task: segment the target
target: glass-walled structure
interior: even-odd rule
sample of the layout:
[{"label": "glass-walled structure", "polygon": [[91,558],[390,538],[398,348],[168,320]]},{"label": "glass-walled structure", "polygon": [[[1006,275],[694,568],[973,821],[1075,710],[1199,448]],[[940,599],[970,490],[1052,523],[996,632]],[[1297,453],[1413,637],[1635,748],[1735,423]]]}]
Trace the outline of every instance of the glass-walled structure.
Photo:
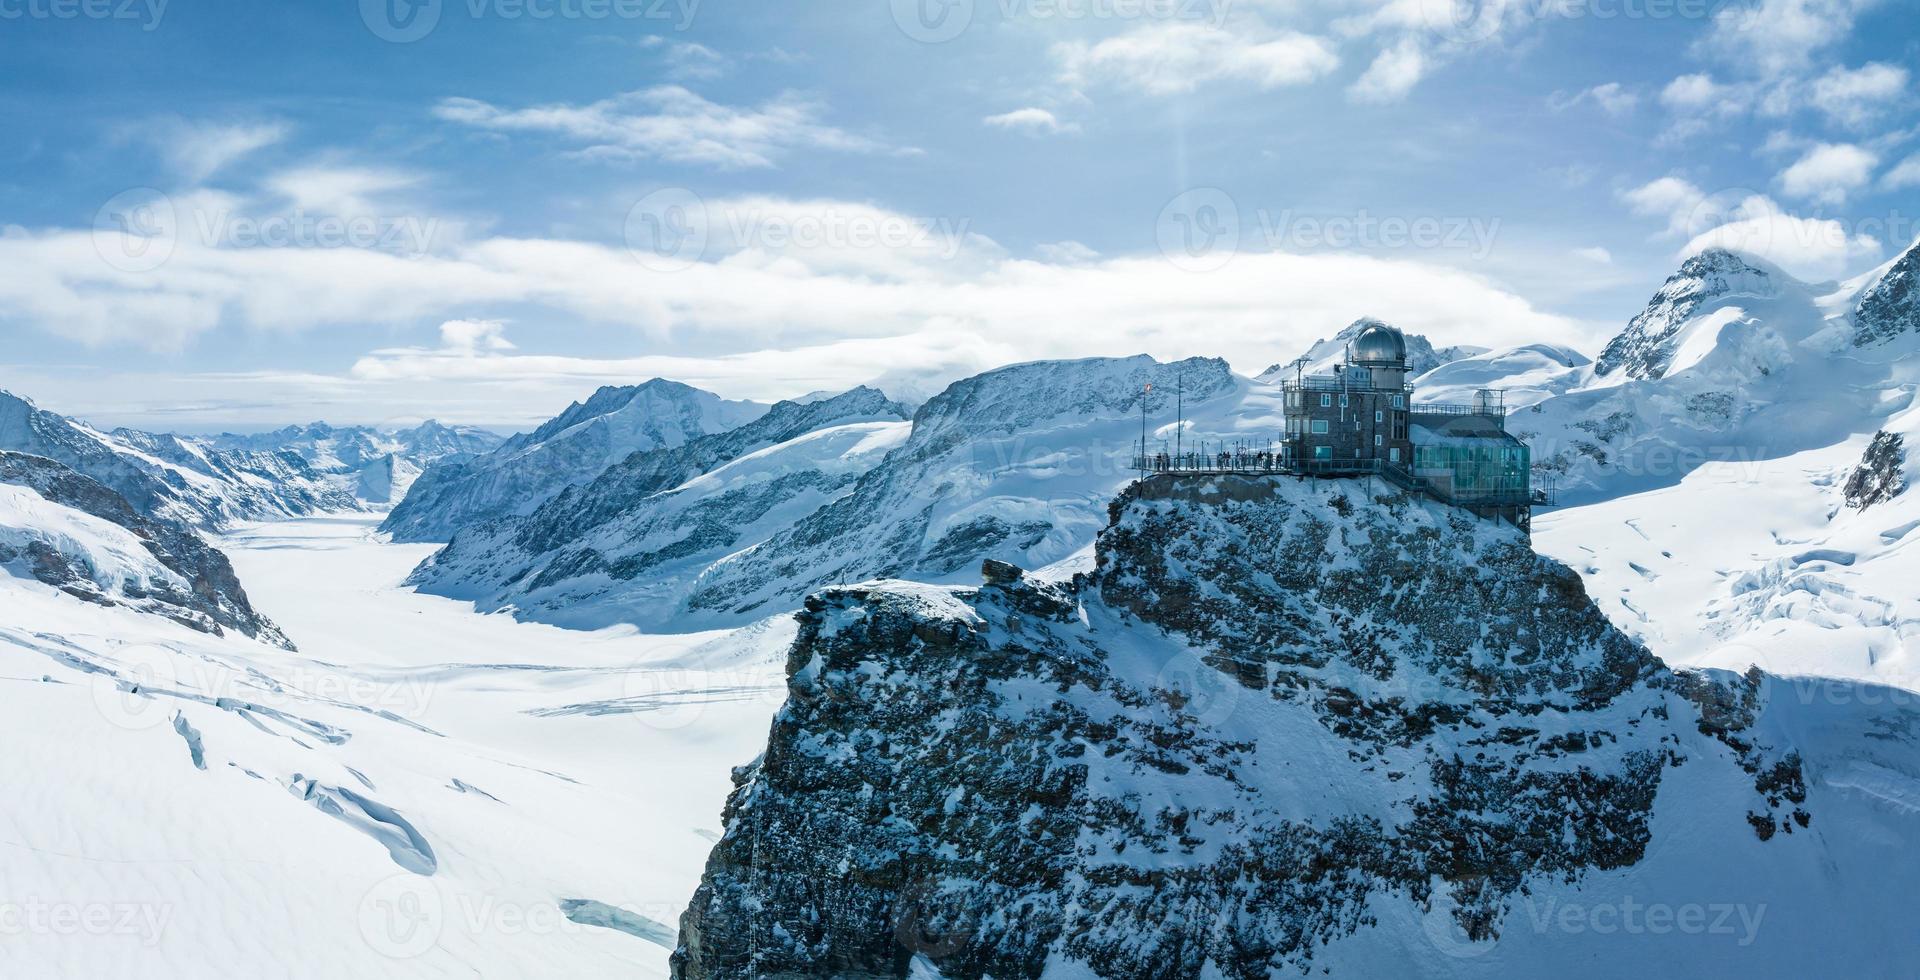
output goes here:
[{"label": "glass-walled structure", "polygon": [[1528,503],[1530,498],[1530,451],[1526,445],[1513,439],[1464,438],[1443,438],[1429,442],[1416,436],[1413,452],[1415,474],[1445,484],[1442,488],[1450,498],[1459,503],[1493,505],[1518,505]]}]

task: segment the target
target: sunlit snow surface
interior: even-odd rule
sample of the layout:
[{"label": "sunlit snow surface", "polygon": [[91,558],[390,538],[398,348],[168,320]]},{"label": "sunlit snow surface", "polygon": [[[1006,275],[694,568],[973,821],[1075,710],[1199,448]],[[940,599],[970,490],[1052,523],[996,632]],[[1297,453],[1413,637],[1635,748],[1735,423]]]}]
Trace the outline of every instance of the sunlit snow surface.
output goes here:
[{"label": "sunlit snow surface", "polygon": [[781,659],[794,628],[785,618],[734,631],[652,638],[624,628],[584,633],[475,614],[469,606],[404,590],[396,584],[432,548],[375,542],[373,517],[257,525],[222,541],[255,603],[298,639],[300,654],[192,632],[155,617],[89,605],[31,581],[0,577],[0,736],[7,748],[0,766],[0,976],[663,976],[674,929],[716,833],[731,768],[756,756],[783,691]]}]

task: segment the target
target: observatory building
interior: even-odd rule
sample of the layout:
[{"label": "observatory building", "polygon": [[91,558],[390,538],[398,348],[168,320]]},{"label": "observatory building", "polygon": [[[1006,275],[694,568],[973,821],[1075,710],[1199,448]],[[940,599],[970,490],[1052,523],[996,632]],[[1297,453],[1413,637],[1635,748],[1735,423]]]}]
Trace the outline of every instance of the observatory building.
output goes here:
[{"label": "observatory building", "polygon": [[1527,446],[1506,431],[1503,395],[1495,390],[1480,390],[1471,404],[1414,403],[1415,387],[1408,377],[1405,338],[1398,329],[1377,322],[1359,334],[1348,346],[1345,363],[1322,375],[1299,375],[1282,383],[1285,426],[1278,467],[1284,471],[1327,476],[1378,474],[1486,516],[1500,516],[1524,527],[1531,509],[1530,456]]}]

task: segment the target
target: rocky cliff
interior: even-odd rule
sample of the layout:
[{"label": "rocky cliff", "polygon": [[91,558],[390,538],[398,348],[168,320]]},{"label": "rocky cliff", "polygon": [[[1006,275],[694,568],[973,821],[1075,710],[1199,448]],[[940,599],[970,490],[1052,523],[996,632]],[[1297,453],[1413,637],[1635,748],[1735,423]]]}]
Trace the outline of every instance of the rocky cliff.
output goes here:
[{"label": "rocky cliff", "polygon": [[265,642],[293,649],[280,629],[252,607],[226,556],[205,542],[190,526],[169,519],[144,517],[111,488],[47,458],[0,451],[0,550],[0,567],[31,577],[81,599],[104,605],[121,605],[160,615],[201,631],[218,635],[229,629]]},{"label": "rocky cliff", "polygon": [[[1787,888],[1830,858],[1815,852],[1807,830],[1823,820],[1795,747],[1761,722],[1763,677],[1677,674],[1608,624],[1571,570],[1533,553],[1516,531],[1399,494],[1370,497],[1365,483],[1249,479],[1136,484],[1114,502],[1095,568],[1066,582],[1042,582],[989,561],[985,585],[952,589],[883,581],[825,591],[808,601],[788,660],[789,698],[772,727],[765,755],[736,771],[726,831],[682,923],[673,971],[679,977],[1229,977],[1239,979],[1317,972],[1451,976],[1458,956],[1470,958],[1508,935],[1502,953],[1580,942],[1539,928],[1529,935],[1519,909],[1624,875],[1644,900],[1685,890],[1688,843],[1657,849],[1657,834],[1696,835],[1712,853],[1764,865]],[[1656,817],[1688,800],[1683,829]]]}]

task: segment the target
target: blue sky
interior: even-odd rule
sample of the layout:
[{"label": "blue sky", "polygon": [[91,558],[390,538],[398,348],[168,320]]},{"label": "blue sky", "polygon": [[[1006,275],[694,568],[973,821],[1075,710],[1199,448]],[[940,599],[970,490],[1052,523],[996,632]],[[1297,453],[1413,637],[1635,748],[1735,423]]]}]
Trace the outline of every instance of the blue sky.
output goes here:
[{"label": "blue sky", "polygon": [[1861,274],[1920,236],[1920,141],[1914,138],[1916,37],[1910,8],[1888,0],[895,0],[795,4],[752,0],[477,0],[249,3],[214,0],[0,0],[0,384],[56,409],[113,423],[177,429],[256,428],[309,419],[393,424],[433,416],[510,428],[544,417],[598,385],[666,374],[734,396],[768,399],[877,379],[909,391],[1008,360],[1097,354],[1220,355],[1252,373],[1363,315],[1382,316],[1443,343],[1564,343],[1592,351],[1638,309],[1686,250],[1716,241],[1748,247],[1810,280]]}]

